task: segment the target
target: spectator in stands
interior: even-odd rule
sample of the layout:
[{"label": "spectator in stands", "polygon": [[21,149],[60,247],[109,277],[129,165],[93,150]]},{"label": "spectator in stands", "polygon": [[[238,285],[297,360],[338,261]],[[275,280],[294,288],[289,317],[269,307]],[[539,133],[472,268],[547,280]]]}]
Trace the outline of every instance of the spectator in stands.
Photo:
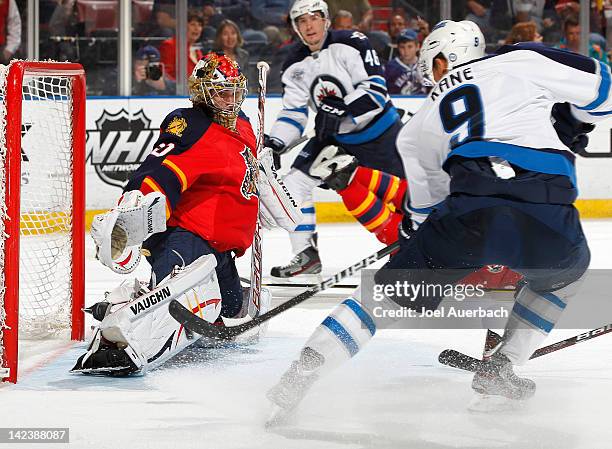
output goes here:
[{"label": "spectator in stands", "polygon": [[[597,2],[593,2],[590,15],[590,27],[591,39],[598,43],[606,39],[602,36],[606,35],[605,25],[605,21],[602,19],[601,12],[597,7]],[[580,16],[580,3],[575,0],[558,0],[555,8],[561,22],[564,23],[567,19],[572,17],[579,18]],[[608,6],[610,1],[606,0]]]},{"label": "spectator in stands", "polygon": [[[236,23],[240,23],[244,28],[251,25],[246,23],[251,16],[250,11],[250,0],[214,0],[213,5],[215,12],[214,18],[217,20],[210,24],[218,28],[221,21],[228,18]],[[207,1],[206,4],[210,4],[210,1]]]},{"label": "spectator in stands", "polygon": [[226,55],[238,63],[243,72],[247,73],[248,67],[249,53],[241,47],[244,43],[239,27],[234,21],[227,19],[219,24],[213,48],[214,51],[221,51]]},{"label": "spectator in stands", "polygon": [[293,0],[251,0],[250,10],[253,17],[260,24],[258,25],[262,28],[269,25],[273,25],[280,28],[284,27],[287,19],[290,8],[293,3]]},{"label": "spectator in stands", "polygon": [[153,95],[172,95],[176,94],[176,84],[172,81],[165,79],[161,62],[161,56],[159,50],[151,45],[147,45],[138,50],[134,57],[133,66],[134,69],[133,74],[134,78],[133,89],[133,94],[142,96]]},{"label": "spectator in stands", "polygon": [[162,4],[158,5],[155,5],[153,12],[157,26],[154,36],[170,37],[174,35],[176,26],[175,7],[173,4]]},{"label": "spectator in stands", "polygon": [[47,54],[44,56],[61,61],[65,60],[74,61],[78,61],[80,56],[77,50],[77,43],[69,39],[78,36],[80,24],[75,0],[62,0],[56,6],[49,20],[49,33],[53,41],[57,44],[54,49],[53,54]]},{"label": "spectator in stands", "polygon": [[520,22],[515,24],[512,29],[505,41],[505,44],[510,45],[521,42],[542,42],[542,37],[538,32],[536,24],[533,22]]},{"label": "spectator in stands", "polygon": [[419,45],[429,33],[429,23],[419,16],[409,21],[406,17],[404,11],[398,9],[392,14],[387,23],[387,27],[389,31],[389,40],[380,48],[375,44],[376,40],[370,37],[372,44],[379,54],[382,63],[385,64],[393,59],[397,54],[397,45],[399,36],[405,29],[410,28],[416,31]]},{"label": "spectator in stands", "polygon": [[[196,64],[203,55],[200,44],[197,44],[200,40],[204,24],[203,18],[197,13],[191,12],[188,14],[187,35],[187,74],[190,75]],[[164,65],[164,70],[166,78],[172,80],[176,80],[176,38],[173,37],[162,42],[160,46],[161,61]]]},{"label": "spectator in stands", "polygon": [[[469,20],[477,24],[485,36],[486,40],[490,40],[493,31],[491,24],[491,5],[494,0],[468,0],[466,3],[467,11],[466,20]],[[509,25],[506,30],[510,27]]]},{"label": "spectator in stands", "polygon": [[424,80],[418,68],[418,52],[420,47],[417,33],[411,29],[405,29],[399,35],[397,41],[397,49],[398,55],[389,62],[385,67],[385,71],[384,75],[386,80],[388,92],[391,94],[416,95],[427,94],[432,86]]},{"label": "spectator in stands", "polygon": [[352,14],[348,11],[344,10],[339,10],[333,18],[332,23],[332,28],[336,30],[351,30],[355,29],[353,22],[353,18]]},{"label": "spectator in stands", "polygon": [[398,38],[402,31],[407,28],[407,24],[405,16],[401,14],[397,13],[392,15],[389,19],[387,24],[388,32],[392,44],[397,45]]},{"label": "spectator in stands", "polygon": [[[580,38],[581,28],[578,20],[574,17],[570,17],[565,20],[563,27],[563,31],[564,37],[562,38],[558,48],[578,53],[580,52]],[[603,48],[599,45],[589,41],[589,56],[602,62],[609,64],[608,58]]]},{"label": "spectator in stands", "polygon": [[268,77],[268,92],[273,93],[282,93],[281,73],[284,62],[290,54],[294,53],[296,47],[302,44],[296,37],[293,27],[289,18],[288,18],[284,28],[279,31],[280,42],[272,36],[268,34],[268,47],[264,53],[264,60],[270,64],[270,71]]},{"label": "spectator in stands", "polygon": [[371,28],[371,24],[373,17],[373,12],[368,0],[327,0],[327,5],[328,3],[330,17],[335,17],[339,10],[343,10],[348,11],[352,14],[353,20],[358,30],[366,34]]},{"label": "spectator in stands", "polygon": [[558,17],[555,9],[554,0],[514,0],[513,5],[515,13],[514,18],[515,22],[526,22],[530,21],[535,23],[540,33],[545,34],[549,34],[552,29],[558,24]]},{"label": "spectator in stands", "polygon": [[4,0],[0,2],[0,63],[7,64],[19,48],[21,44],[21,20],[18,8],[15,0]]}]

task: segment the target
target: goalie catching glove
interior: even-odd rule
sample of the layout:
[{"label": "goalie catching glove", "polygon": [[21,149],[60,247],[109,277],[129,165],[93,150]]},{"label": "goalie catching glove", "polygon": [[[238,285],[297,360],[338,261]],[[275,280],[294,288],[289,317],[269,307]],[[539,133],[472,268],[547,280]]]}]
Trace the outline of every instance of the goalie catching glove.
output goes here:
[{"label": "goalie catching glove", "polygon": [[274,165],[272,151],[270,148],[265,148],[262,152],[259,158],[259,172],[258,185],[260,205],[260,219],[263,226],[268,229],[279,226],[288,231],[293,231],[296,226],[300,224],[303,218],[300,208],[283,182],[277,174]]},{"label": "goalie catching glove", "polygon": [[131,273],[137,266],[141,258],[140,250],[144,241],[154,233],[166,231],[166,200],[164,195],[158,192],[153,192],[146,195],[136,190],[124,193],[119,200],[118,205],[106,213],[96,215],[92,223],[91,234],[96,246],[97,257],[102,264],[121,274]]}]

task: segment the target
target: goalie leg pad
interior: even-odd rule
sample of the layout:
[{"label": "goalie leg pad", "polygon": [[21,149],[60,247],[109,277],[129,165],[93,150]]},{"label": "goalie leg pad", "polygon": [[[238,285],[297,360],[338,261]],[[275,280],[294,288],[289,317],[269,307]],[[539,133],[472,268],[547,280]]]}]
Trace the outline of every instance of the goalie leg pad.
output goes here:
[{"label": "goalie leg pad", "polygon": [[189,265],[202,256],[209,254],[214,255],[217,262],[216,273],[222,295],[223,303],[222,316],[233,317],[240,312],[242,305],[242,289],[240,285],[240,278],[231,252],[220,252],[211,247],[209,243],[196,234],[179,227],[172,227],[167,230],[155,244],[149,248],[151,255],[146,257],[151,266],[156,279],[160,280],[164,279],[172,273],[176,266],[180,267]]},{"label": "goalie leg pad", "polygon": [[[167,279],[150,292],[129,302],[107,316],[100,324],[87,353],[78,361],[81,367],[102,370],[116,367],[126,362],[126,355],[131,360],[129,373],[138,372],[143,373],[160,365],[196,341],[169,313],[168,307],[171,300],[175,299],[207,321],[213,322],[218,318],[221,311],[221,296],[215,270],[216,262],[214,255],[204,255],[174,276]],[[98,366],[102,363],[110,363],[110,367]],[[124,353],[107,351],[114,351],[124,351]]]}]

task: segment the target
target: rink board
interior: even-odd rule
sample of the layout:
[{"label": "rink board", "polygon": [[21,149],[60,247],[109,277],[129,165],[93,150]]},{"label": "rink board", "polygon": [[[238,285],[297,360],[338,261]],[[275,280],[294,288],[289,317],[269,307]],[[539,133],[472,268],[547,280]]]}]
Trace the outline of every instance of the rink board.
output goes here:
[{"label": "rink board", "polygon": [[[159,126],[164,117],[173,109],[190,106],[189,99],[182,97],[152,98],[147,97],[87,99],[87,156],[86,179],[87,185],[86,208],[90,212],[109,208],[114,204],[129,175],[144,159],[151,150],[159,132]],[[590,134],[589,157],[577,157],[577,167],[580,193],[577,205],[585,218],[612,217],[612,179],[609,175],[612,170],[612,149],[611,138],[612,118],[599,123],[594,131]],[[314,194],[319,222],[338,222],[351,220],[334,191],[317,189]],[[282,105],[280,96],[272,96],[266,100],[265,129],[269,130]],[[396,97],[393,101],[396,106],[412,113],[416,112],[424,100],[423,97]],[[244,104],[244,110],[255,127],[257,120],[257,99],[249,96]],[[287,170],[299,150],[297,149],[282,157],[283,171]]]}]

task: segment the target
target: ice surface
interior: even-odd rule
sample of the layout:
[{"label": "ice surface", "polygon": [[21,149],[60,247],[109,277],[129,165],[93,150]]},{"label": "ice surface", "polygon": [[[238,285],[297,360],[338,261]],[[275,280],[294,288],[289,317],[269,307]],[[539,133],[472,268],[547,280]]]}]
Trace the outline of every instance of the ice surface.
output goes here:
[{"label": "ice surface", "polygon": [[[452,448],[573,449],[600,449],[612,447],[609,406],[612,401],[612,334],[529,362],[519,373],[532,377],[539,386],[535,397],[522,410],[498,414],[472,414],[465,409],[472,397],[469,374],[439,365],[436,360],[439,351],[450,346],[476,355],[482,348],[484,330],[453,331],[391,330],[381,331],[359,355],[313,387],[290,425],[267,430],[262,426],[270,409],[264,395],[295,356],[314,328],[350,290],[334,290],[272,320],[265,341],[254,347],[229,346],[221,349],[193,349],[146,377],[110,378],[78,376],[67,374],[86,344],[69,345],[64,342],[33,342],[24,347],[20,384],[0,387],[0,427],[70,427],[71,448],[267,448],[399,448],[440,449]],[[356,224],[320,226],[320,246],[325,271],[328,275],[375,251],[381,245]],[[612,268],[612,221],[585,221],[584,226],[593,253],[592,268]],[[93,260],[93,246],[87,239],[87,304],[93,303],[122,279]],[[288,239],[282,231],[264,234],[264,264],[266,273],[272,265],[288,261]],[[241,275],[248,277],[249,257],[239,260]],[[575,334],[570,330],[554,332],[549,342]],[[296,289],[276,289],[277,296],[287,299]],[[148,275],[145,265],[137,273],[144,279]]]}]

